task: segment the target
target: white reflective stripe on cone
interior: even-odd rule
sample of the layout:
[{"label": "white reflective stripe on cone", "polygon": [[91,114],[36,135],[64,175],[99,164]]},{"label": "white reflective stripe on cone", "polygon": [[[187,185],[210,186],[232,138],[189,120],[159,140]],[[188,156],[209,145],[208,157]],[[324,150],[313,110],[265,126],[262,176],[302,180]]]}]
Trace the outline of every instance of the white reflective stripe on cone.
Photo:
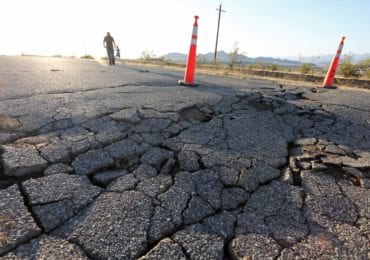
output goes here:
[{"label": "white reflective stripe on cone", "polygon": [[192,35],[197,35],[198,33],[198,28],[199,27],[195,26],[193,27],[193,31]]},{"label": "white reflective stripe on cone", "polygon": [[341,44],[338,49],[335,57],[338,58],[340,57],[343,47],[343,44]]}]

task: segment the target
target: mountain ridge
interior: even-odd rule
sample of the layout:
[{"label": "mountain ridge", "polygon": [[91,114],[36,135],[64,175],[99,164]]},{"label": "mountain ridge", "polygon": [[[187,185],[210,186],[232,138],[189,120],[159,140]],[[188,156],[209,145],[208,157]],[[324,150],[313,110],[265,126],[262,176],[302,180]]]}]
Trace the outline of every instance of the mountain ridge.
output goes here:
[{"label": "mountain ridge", "polygon": [[[267,57],[258,57],[254,58],[248,57],[242,54],[239,54],[236,60],[236,63],[246,64],[260,63],[264,63],[275,64],[285,66],[299,66],[302,64],[298,61],[295,61],[286,59]],[[186,54],[176,52],[172,52],[162,56],[164,59],[176,61],[180,61],[185,62],[187,58]],[[230,61],[229,57],[229,53],[222,51],[217,51],[217,62],[222,63],[229,63]],[[214,57],[214,53],[209,52],[204,54],[198,54],[196,59],[206,62],[213,62]]]},{"label": "mountain ridge", "polygon": [[[298,62],[298,58],[290,57],[267,57],[261,56],[253,58],[242,54],[239,54],[236,62],[246,65],[256,63],[276,64],[283,66],[294,66],[292,67],[300,66],[304,63],[310,63],[314,64],[318,66],[327,66],[331,61],[333,57],[333,54],[326,54],[314,56],[309,56],[301,58],[303,60]],[[162,56],[164,59],[176,61],[186,62],[187,54],[176,52],[171,52]],[[217,52],[217,61],[220,63],[230,63],[229,54],[222,50]],[[213,62],[214,56],[214,52],[210,52],[203,54],[201,53],[197,55],[198,59],[205,62]],[[370,58],[370,53],[365,53],[361,54],[354,54],[352,57],[352,62],[357,63],[363,60]],[[347,54],[343,53],[341,59]]]}]

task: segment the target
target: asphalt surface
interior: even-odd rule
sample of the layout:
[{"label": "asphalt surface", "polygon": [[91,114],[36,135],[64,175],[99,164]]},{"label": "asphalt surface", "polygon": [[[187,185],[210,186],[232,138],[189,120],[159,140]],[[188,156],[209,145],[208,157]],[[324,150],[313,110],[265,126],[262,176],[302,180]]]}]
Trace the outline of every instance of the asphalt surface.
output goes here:
[{"label": "asphalt surface", "polygon": [[258,80],[245,80],[203,75],[196,75],[199,86],[195,88],[177,86],[177,81],[183,77],[183,72],[121,64],[108,68],[104,62],[75,59],[0,56],[0,259],[279,259],[370,259],[370,91],[354,89],[328,89],[286,85]]}]

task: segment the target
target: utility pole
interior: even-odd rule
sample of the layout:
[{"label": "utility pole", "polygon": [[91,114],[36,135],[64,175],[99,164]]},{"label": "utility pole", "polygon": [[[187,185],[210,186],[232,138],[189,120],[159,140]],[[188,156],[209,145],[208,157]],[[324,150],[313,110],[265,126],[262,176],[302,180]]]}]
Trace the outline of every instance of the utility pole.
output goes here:
[{"label": "utility pole", "polygon": [[217,52],[218,42],[219,32],[220,22],[221,16],[221,12],[227,12],[224,10],[222,10],[222,4],[220,4],[219,9],[215,9],[218,11],[219,11],[218,22],[217,30],[216,39],[215,49],[214,58],[214,64],[216,64]]}]

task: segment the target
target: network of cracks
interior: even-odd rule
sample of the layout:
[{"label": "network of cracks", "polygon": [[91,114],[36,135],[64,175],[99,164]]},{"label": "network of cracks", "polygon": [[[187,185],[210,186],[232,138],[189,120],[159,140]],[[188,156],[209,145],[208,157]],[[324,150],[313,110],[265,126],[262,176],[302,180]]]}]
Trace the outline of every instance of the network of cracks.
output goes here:
[{"label": "network of cracks", "polygon": [[369,255],[370,227],[370,152],[364,148],[370,143],[370,135],[367,125],[338,115],[322,103],[305,98],[305,90],[298,89],[287,91],[253,91],[225,96],[216,104],[195,104],[177,111],[159,111],[149,108],[126,108],[88,118],[55,120],[31,133],[21,133],[22,123],[16,118],[2,118],[2,132],[0,190],[0,259],[30,258],[111,259],[239,259],[251,257],[256,259],[339,258],[367,259]]}]

